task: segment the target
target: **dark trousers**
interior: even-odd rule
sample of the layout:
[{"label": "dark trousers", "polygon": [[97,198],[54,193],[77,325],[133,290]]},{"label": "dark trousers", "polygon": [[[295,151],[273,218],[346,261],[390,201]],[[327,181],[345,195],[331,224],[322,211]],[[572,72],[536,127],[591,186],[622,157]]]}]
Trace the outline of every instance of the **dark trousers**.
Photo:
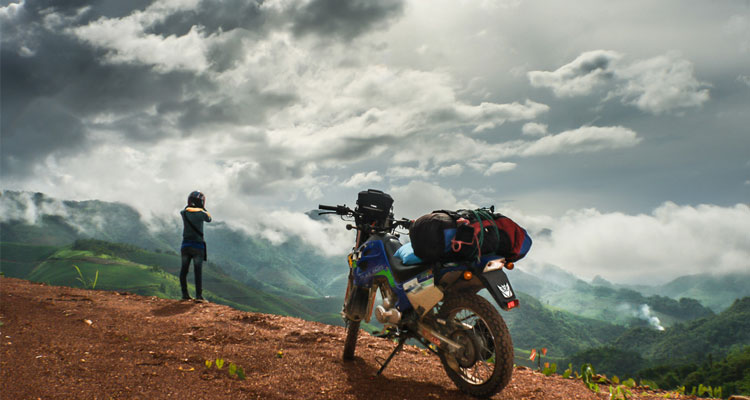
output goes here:
[{"label": "dark trousers", "polygon": [[203,252],[204,250],[191,247],[186,247],[181,249],[182,264],[180,274],[180,281],[183,299],[189,297],[187,283],[187,276],[191,260],[193,261],[196,293],[197,298],[202,298],[202,265],[204,256]]}]

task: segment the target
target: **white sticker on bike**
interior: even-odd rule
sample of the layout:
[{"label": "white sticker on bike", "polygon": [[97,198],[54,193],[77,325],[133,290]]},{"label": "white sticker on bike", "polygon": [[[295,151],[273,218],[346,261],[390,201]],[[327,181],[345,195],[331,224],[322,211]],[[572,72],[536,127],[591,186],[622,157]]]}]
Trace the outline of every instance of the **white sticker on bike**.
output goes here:
[{"label": "white sticker on bike", "polygon": [[408,281],[403,284],[403,288],[405,292],[410,292],[416,288],[419,287],[419,283],[416,277],[413,279]]},{"label": "white sticker on bike", "polygon": [[513,293],[508,283],[503,285],[497,285],[498,288],[501,292],[505,298],[509,298],[513,296]]}]

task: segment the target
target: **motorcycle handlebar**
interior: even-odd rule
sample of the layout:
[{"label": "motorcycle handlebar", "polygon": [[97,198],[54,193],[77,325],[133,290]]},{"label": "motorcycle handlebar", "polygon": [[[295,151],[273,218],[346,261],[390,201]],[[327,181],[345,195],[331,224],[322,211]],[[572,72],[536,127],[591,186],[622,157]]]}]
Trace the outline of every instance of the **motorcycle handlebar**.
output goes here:
[{"label": "motorcycle handlebar", "polygon": [[331,211],[337,214],[342,216],[347,215],[355,213],[345,205],[330,206],[321,204],[320,203],[319,208],[321,210]]},{"label": "motorcycle handlebar", "polygon": [[338,209],[336,206],[332,206],[324,205],[320,204],[318,208],[321,210],[334,211],[338,211]]},{"label": "motorcycle handlebar", "polygon": [[402,220],[397,220],[393,221],[393,225],[396,226],[402,226],[403,228],[410,229],[411,226],[413,222],[412,220],[409,220],[405,218],[400,219]]},{"label": "motorcycle handlebar", "polygon": [[[335,213],[339,215],[356,215],[357,213],[349,208],[345,205],[340,205],[334,206],[319,204],[318,209],[326,211],[330,211]],[[397,220],[388,219],[392,222],[391,227],[395,228],[399,226],[409,229],[414,221],[404,218]]]}]

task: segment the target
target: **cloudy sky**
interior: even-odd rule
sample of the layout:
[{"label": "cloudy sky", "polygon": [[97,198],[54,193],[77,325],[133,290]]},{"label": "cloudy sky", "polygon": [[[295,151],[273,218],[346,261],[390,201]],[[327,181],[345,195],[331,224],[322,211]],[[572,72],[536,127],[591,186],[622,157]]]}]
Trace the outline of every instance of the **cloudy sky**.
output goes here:
[{"label": "cloudy sky", "polygon": [[176,212],[192,189],[207,193],[209,209],[218,218],[278,241],[294,232],[314,243],[326,243],[332,232],[342,231],[329,253],[347,250],[350,239],[341,227],[307,219],[301,214],[320,203],[353,205],[358,190],[380,187],[395,196],[396,217],[416,217],[433,209],[494,205],[527,227],[536,240],[527,265],[556,264],[588,279],[597,274],[618,282],[664,281],[689,272],[750,270],[750,3],[746,1],[610,1],[432,0],[428,1],[254,0],[67,0],[0,1],[1,53],[1,172],[3,189],[39,191],[62,199],[120,201],[136,205],[147,219]]}]

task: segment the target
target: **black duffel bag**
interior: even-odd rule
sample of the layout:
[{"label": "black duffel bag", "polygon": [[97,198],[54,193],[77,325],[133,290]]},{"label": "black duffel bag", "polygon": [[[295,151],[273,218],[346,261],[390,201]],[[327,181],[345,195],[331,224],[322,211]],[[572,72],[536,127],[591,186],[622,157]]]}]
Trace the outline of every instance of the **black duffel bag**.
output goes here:
[{"label": "black duffel bag", "polygon": [[456,220],[446,212],[436,211],[432,213],[424,215],[414,221],[409,230],[409,236],[415,254],[425,262],[433,262],[445,260],[450,251],[450,241],[446,242],[446,230],[449,230],[449,236],[455,235],[456,225]]}]

